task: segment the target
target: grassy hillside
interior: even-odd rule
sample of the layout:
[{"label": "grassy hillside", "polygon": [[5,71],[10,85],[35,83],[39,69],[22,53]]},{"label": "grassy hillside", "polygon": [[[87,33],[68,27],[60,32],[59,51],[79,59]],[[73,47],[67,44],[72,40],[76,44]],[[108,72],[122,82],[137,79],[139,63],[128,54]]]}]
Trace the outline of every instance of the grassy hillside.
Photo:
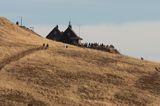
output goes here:
[{"label": "grassy hillside", "polygon": [[[0,105],[5,106],[26,106],[29,104],[33,104],[33,106],[113,106],[119,105],[126,106],[144,106],[149,105],[160,106],[160,64],[152,62],[147,61],[143,61],[133,58],[121,55],[113,54],[108,53],[90,49],[80,48],[69,45],[69,48],[65,48],[63,43],[60,43],[47,40],[23,29],[4,18],[2,16],[0,19]],[[49,43],[49,48],[47,49],[42,48],[43,43]],[[158,68],[157,70],[154,68]]]}]

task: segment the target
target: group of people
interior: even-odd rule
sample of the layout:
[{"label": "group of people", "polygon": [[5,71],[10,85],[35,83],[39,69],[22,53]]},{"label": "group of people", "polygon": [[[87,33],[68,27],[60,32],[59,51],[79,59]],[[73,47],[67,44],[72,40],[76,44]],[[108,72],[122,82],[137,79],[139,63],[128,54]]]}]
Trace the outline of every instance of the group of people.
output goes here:
[{"label": "group of people", "polygon": [[44,49],[48,49],[49,45],[50,44],[47,44],[43,43],[42,48]]},{"label": "group of people", "polygon": [[93,43],[82,43],[77,46],[88,48],[99,50],[100,50],[108,52],[120,54],[118,50],[116,49],[115,48],[113,45],[105,45],[102,43],[103,44]]}]

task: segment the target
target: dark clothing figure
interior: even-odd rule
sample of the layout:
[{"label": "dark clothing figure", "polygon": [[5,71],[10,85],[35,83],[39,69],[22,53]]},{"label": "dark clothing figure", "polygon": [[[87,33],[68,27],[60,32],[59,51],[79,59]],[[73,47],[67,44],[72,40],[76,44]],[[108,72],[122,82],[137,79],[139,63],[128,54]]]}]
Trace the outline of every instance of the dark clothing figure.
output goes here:
[{"label": "dark clothing figure", "polygon": [[17,20],[16,25],[19,25],[19,22]]},{"label": "dark clothing figure", "polygon": [[48,49],[49,45],[50,44],[47,44],[43,43],[42,48],[43,49]]},{"label": "dark clothing figure", "polygon": [[143,56],[142,58],[141,56],[141,60],[144,60]]},{"label": "dark clothing figure", "polygon": [[68,46],[69,45],[65,44],[65,48],[68,48]]},{"label": "dark clothing figure", "polygon": [[42,47],[45,48],[45,43],[43,43]]},{"label": "dark clothing figure", "polygon": [[46,48],[47,50],[49,46],[49,45],[47,43]]}]

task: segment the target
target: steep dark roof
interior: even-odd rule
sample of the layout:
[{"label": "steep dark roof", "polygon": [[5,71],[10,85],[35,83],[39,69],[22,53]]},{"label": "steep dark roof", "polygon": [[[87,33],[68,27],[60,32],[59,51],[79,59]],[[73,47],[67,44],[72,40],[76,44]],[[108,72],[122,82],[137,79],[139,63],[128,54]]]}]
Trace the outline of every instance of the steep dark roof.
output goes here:
[{"label": "steep dark roof", "polygon": [[72,29],[73,28],[69,26],[65,31],[63,35],[63,37],[67,36],[72,39],[73,39],[84,40],[78,36]]},{"label": "steep dark roof", "polygon": [[72,26],[69,22],[69,25],[67,29],[63,32],[60,32],[59,28],[58,30],[58,25],[50,32],[46,38],[53,40],[59,41],[64,43],[73,44],[79,44],[81,39],[82,41],[83,39],[78,36],[72,29]]},{"label": "steep dark roof", "polygon": [[47,36],[46,38],[54,40],[61,40],[61,38],[63,34],[64,33],[60,32],[59,28],[58,30],[58,24]]}]

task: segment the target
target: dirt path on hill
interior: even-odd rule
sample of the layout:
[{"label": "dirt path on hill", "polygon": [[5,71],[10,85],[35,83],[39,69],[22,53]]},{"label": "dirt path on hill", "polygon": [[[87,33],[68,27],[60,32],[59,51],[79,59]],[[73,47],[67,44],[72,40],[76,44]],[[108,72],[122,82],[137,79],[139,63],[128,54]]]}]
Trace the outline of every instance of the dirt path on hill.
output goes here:
[{"label": "dirt path on hill", "polygon": [[21,52],[12,56],[5,59],[0,62],[0,69],[1,71],[4,67],[12,62],[18,61],[20,59],[28,55],[40,50],[45,49],[42,47],[39,47],[35,48],[29,49],[25,51],[23,51]]}]

